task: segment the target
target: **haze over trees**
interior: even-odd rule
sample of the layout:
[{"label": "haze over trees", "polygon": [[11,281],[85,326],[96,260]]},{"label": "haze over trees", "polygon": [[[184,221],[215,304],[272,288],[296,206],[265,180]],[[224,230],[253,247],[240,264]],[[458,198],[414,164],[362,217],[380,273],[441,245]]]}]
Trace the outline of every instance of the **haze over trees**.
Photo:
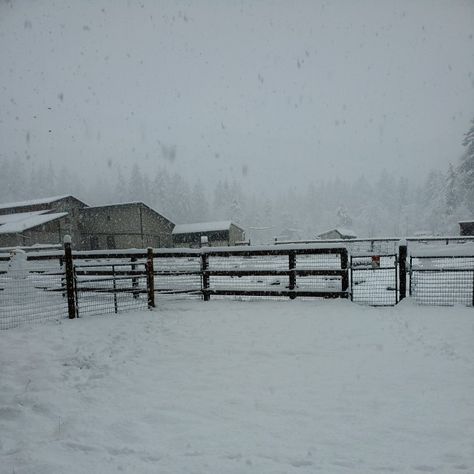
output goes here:
[{"label": "haze over trees", "polygon": [[143,201],[176,223],[196,222],[210,220],[231,219],[244,227],[253,242],[269,242],[275,237],[291,239],[310,239],[328,228],[337,226],[351,228],[361,237],[406,236],[421,232],[431,234],[454,235],[458,233],[457,222],[474,214],[474,119],[463,140],[465,151],[458,161],[450,164],[445,171],[430,170],[420,186],[404,176],[396,177],[384,170],[371,182],[362,175],[350,181],[338,179],[317,181],[304,188],[293,186],[286,189],[276,189],[272,194],[246,190],[245,180],[218,180],[212,189],[205,187],[199,179],[190,182],[164,165],[157,166],[154,174],[145,173],[136,162],[128,172],[111,166],[107,175],[99,175],[86,185],[65,167],[55,168],[50,163],[27,166],[15,159],[0,158],[0,202],[8,202],[59,194],[73,194],[91,205],[115,202]]}]

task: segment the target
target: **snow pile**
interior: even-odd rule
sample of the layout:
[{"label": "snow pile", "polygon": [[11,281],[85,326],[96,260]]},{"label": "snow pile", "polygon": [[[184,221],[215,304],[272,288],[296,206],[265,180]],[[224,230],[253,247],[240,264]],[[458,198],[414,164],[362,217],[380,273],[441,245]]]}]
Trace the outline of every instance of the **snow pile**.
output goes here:
[{"label": "snow pile", "polygon": [[473,313],[471,308],[426,308],[405,302],[394,308],[364,308],[342,301],[230,302],[162,302],[157,310],[90,318],[0,332],[0,471],[7,473],[194,473],[260,473],[474,472],[474,430]]}]

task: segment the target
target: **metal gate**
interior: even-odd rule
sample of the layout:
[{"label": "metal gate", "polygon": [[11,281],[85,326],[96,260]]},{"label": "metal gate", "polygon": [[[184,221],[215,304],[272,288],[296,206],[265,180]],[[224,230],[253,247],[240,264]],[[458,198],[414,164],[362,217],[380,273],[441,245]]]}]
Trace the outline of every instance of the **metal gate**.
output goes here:
[{"label": "metal gate", "polygon": [[351,256],[350,261],[350,276],[351,300],[356,303],[374,306],[389,306],[396,305],[399,300],[398,269],[398,256],[395,254],[388,254],[384,255],[365,255]]},{"label": "metal gate", "polygon": [[144,309],[148,307],[145,262],[141,261],[130,262],[123,259],[123,261],[88,263],[74,265],[74,284],[76,308],[76,316],[81,316],[87,314],[94,314],[117,313],[121,311],[136,309]]}]

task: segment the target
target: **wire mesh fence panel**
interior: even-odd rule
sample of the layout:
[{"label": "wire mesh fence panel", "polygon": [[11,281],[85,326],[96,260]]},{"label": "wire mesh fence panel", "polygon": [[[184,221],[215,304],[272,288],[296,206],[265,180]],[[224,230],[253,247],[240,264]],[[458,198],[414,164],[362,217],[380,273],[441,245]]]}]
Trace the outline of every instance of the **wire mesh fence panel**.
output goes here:
[{"label": "wire mesh fence panel", "polygon": [[398,290],[397,259],[396,255],[351,256],[351,298],[353,302],[374,306],[389,306],[397,304],[398,300]]},{"label": "wire mesh fence panel", "polygon": [[334,269],[341,269],[341,254],[296,254],[296,264],[295,268],[298,270],[307,270]]},{"label": "wire mesh fence panel", "polygon": [[397,239],[381,239],[379,240],[375,239],[373,240],[368,240],[346,241],[345,245],[349,251],[352,255],[356,255],[360,253],[387,254],[393,254],[397,252],[400,241]]},{"label": "wire mesh fence panel", "polygon": [[466,270],[456,271],[444,270],[440,271],[434,270],[414,270],[411,275],[411,280],[412,296],[419,304],[436,305],[444,305],[448,306],[458,304],[470,306],[473,305],[474,294],[473,286],[474,274],[474,270]]},{"label": "wire mesh fence panel", "polygon": [[144,262],[135,262],[123,261],[119,263],[92,263],[75,266],[75,287],[77,302],[78,316],[98,314],[116,313],[136,309],[144,309],[148,307],[147,286]]},{"label": "wire mesh fence panel", "polygon": [[209,253],[208,258],[208,268],[210,271],[243,270],[288,270],[288,255],[234,255],[230,254],[227,256],[215,256]]},{"label": "wire mesh fence panel", "polygon": [[201,256],[190,256],[184,255],[181,257],[166,257],[154,256],[154,267],[155,271],[162,272],[199,272],[201,269]]},{"label": "wire mesh fence panel", "polygon": [[210,275],[209,288],[211,290],[259,291],[272,290],[270,291],[288,290],[289,286],[289,281],[288,276],[270,276],[266,275],[258,276],[214,276]]},{"label": "wire mesh fence panel", "polygon": [[68,314],[67,303],[64,287],[64,272],[58,264],[54,264],[42,262],[38,265],[31,266],[28,261],[28,266],[18,269],[7,269],[6,273],[0,274],[0,329],[7,329],[29,323],[67,318]]}]

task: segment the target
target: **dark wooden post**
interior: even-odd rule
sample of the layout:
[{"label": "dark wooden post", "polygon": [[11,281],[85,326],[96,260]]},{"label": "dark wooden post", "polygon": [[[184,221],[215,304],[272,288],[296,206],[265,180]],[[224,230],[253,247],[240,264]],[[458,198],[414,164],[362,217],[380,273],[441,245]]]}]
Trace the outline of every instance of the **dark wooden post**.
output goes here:
[{"label": "dark wooden post", "polygon": [[[296,287],[296,254],[294,250],[290,250],[289,253],[289,289],[290,291],[294,291]],[[297,298],[295,293],[290,293],[289,297],[291,298],[289,299],[293,299]]]},{"label": "dark wooden post", "polygon": [[66,289],[68,305],[68,311],[69,319],[74,319],[76,316],[76,312],[74,276],[74,271],[70,236],[64,236],[64,255],[65,267],[66,285]]},{"label": "dark wooden post", "polygon": [[348,252],[346,248],[341,249],[341,268],[344,272],[342,276],[341,283],[341,291],[343,292],[342,297],[347,298],[348,296],[349,281],[348,266]]},{"label": "dark wooden post", "polygon": [[204,251],[201,255],[201,261],[202,283],[202,289],[203,297],[204,301],[209,301],[210,299],[209,288],[209,284],[208,261],[208,256]]},{"label": "dark wooden post", "polygon": [[399,263],[399,281],[400,301],[406,297],[407,270],[406,268],[407,252],[407,246],[402,244],[399,248],[399,255],[398,259]]},{"label": "dark wooden post", "polygon": [[149,247],[147,250],[147,261],[146,265],[147,281],[148,306],[149,309],[154,308],[155,306],[154,278],[153,252],[153,249]]}]

